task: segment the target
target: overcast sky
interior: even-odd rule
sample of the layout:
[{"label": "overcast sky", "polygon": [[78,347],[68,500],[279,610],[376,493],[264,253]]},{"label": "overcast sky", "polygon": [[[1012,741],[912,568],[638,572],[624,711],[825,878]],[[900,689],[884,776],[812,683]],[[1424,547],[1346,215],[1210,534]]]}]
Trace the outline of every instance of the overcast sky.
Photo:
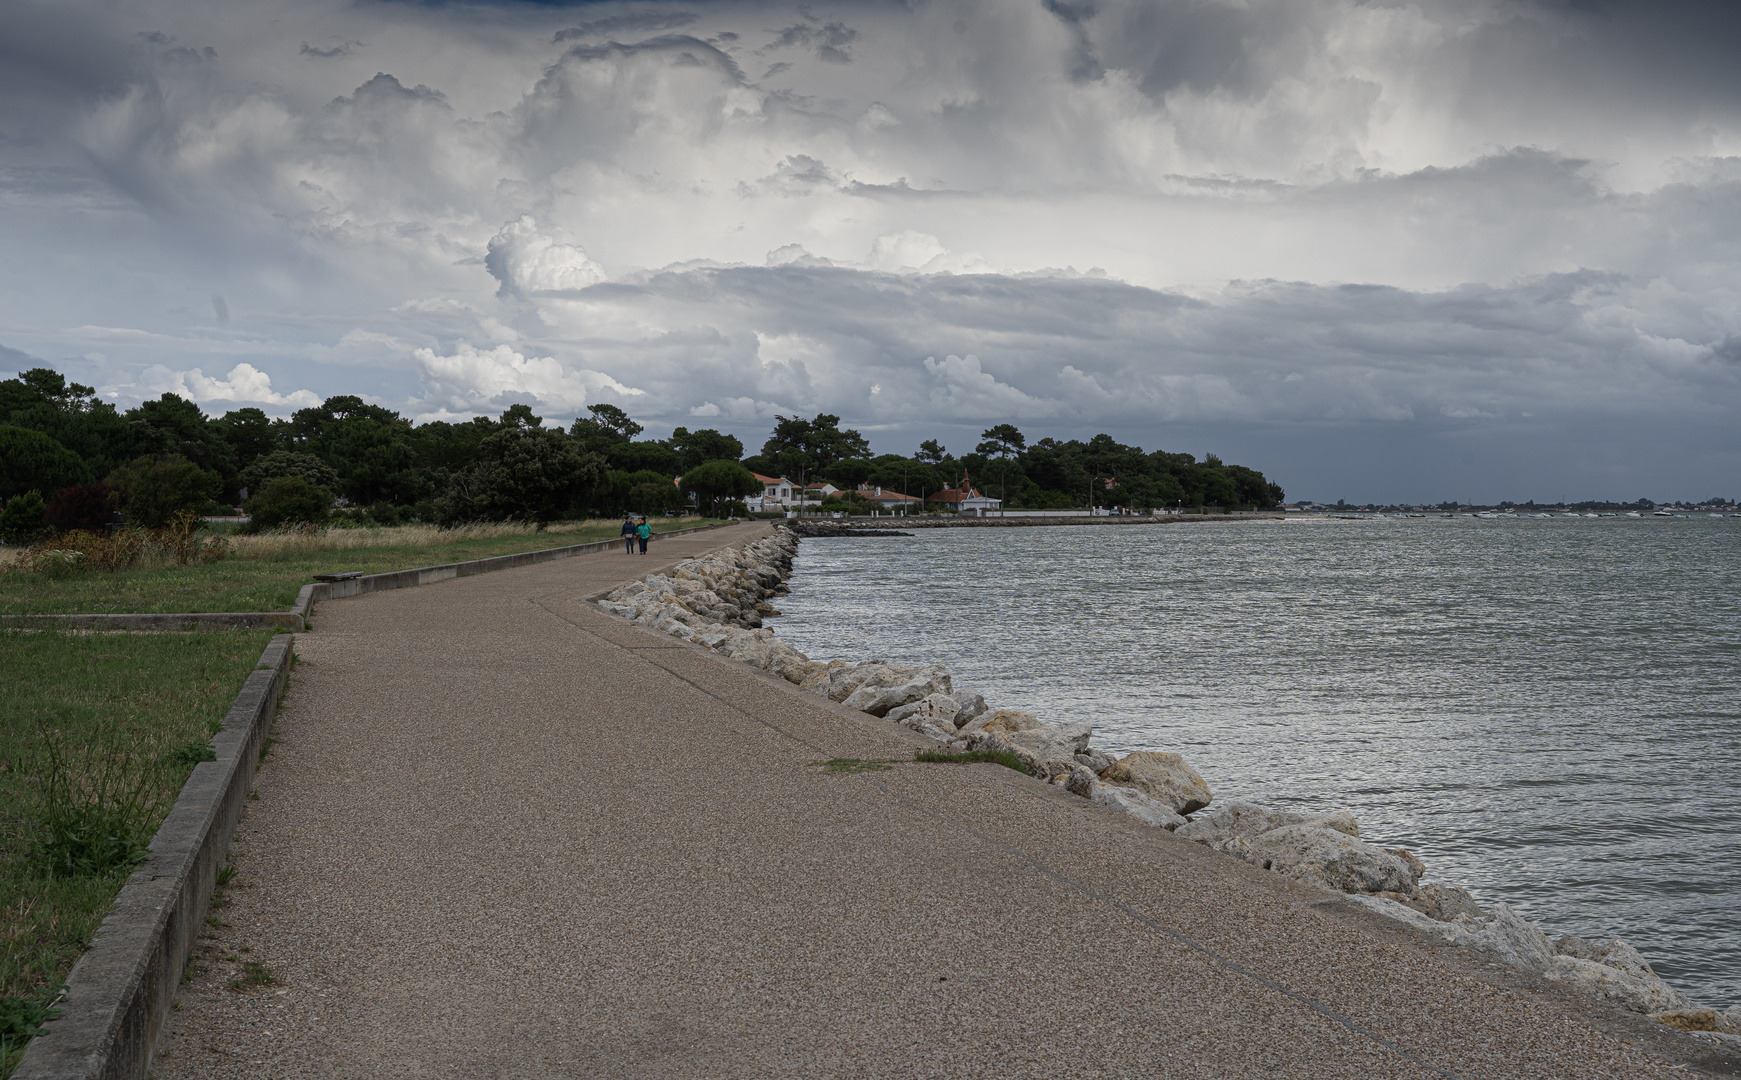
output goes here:
[{"label": "overcast sky", "polygon": [[985,426],[1011,420],[1031,436],[1111,434],[1146,447],[1215,454],[1262,469],[1297,498],[1387,500],[1741,497],[1741,62],[1741,4],[1299,0],[989,0],[985,2],[469,4],[264,0],[10,0],[0,23],[0,374],[46,361],[127,406],[170,389],[217,413],[249,403],[280,416],[336,393],[356,393],[423,420],[497,413],[517,401],[564,422],[595,401],[618,403],[660,436],[676,425],[725,428],[758,448],[777,413],[837,412],[883,452],[909,453],[930,436],[963,453]]}]

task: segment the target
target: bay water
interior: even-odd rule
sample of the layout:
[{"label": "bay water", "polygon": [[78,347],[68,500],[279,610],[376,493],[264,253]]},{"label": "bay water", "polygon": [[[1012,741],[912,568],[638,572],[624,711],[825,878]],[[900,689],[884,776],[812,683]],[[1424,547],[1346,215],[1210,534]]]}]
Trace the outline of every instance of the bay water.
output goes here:
[{"label": "bay water", "polygon": [[1367,839],[1416,853],[1433,879],[1467,887],[1483,905],[1504,900],[1554,935],[1618,936],[1637,946],[1663,977],[1706,1007],[1741,1003],[1741,518],[1445,519],[1436,518],[915,530],[913,537],[806,539],[773,629],[812,658],[946,663],[959,685],[980,690],[992,706],[1028,710],[1049,721],[1090,721],[1103,751],[1178,751],[1209,781],[1218,803],[1241,799],[1288,810],[1354,812]]}]

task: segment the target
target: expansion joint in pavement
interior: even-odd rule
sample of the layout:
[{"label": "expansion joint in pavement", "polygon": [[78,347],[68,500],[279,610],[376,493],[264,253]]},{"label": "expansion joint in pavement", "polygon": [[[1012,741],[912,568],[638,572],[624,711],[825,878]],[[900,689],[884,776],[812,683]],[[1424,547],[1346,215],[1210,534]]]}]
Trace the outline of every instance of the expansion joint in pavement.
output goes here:
[{"label": "expansion joint in pavement", "polygon": [[[901,805],[977,839],[1026,864],[1050,878],[1207,957],[1223,967],[1279,993],[1368,1040],[1438,1076],[1461,1080],[1456,1074],[1431,1063],[1349,1017],[1244,966],[1192,938],[1144,916],[1126,904],[1107,897],[1034,856],[985,833],[913,802],[870,774],[859,774],[861,779],[873,785]],[[826,754],[823,748],[742,707],[714,687],[703,685],[647,656],[645,660],[669,674],[673,678],[711,698],[743,718],[760,725],[816,754]],[[545,611],[605,646],[635,655],[689,649],[682,643],[629,646],[608,640],[537,598],[532,601]]]}]

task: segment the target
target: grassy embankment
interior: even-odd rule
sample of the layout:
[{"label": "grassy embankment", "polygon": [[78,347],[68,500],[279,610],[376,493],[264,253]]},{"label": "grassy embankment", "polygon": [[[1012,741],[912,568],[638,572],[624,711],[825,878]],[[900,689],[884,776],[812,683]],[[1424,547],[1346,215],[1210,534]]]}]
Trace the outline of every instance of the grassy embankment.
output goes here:
[{"label": "grassy embankment", "polygon": [[0,1078],[11,1073],[22,1047],[154,834],[195,764],[211,754],[207,745],[271,636],[270,632],[69,634],[0,631]]},{"label": "grassy embankment", "polygon": [[[286,611],[314,574],[355,570],[376,573],[584,543],[617,537],[621,522],[598,521],[554,525],[541,532],[520,524],[480,525],[444,530],[431,526],[331,529],[305,534],[293,532],[227,536],[228,554],[218,561],[105,573],[90,571],[63,578],[8,570],[0,580],[0,614],[235,612]],[[655,532],[693,527],[708,521],[692,518],[653,521]]]}]

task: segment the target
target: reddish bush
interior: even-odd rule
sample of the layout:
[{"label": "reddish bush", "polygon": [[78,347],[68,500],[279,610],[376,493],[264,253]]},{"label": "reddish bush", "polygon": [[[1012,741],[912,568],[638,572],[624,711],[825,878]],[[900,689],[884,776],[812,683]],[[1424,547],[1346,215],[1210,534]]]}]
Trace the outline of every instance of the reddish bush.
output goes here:
[{"label": "reddish bush", "polygon": [[105,531],[113,519],[114,512],[125,502],[125,492],[104,482],[71,486],[58,492],[48,504],[46,514],[47,523],[57,534],[76,530],[100,533]]}]

